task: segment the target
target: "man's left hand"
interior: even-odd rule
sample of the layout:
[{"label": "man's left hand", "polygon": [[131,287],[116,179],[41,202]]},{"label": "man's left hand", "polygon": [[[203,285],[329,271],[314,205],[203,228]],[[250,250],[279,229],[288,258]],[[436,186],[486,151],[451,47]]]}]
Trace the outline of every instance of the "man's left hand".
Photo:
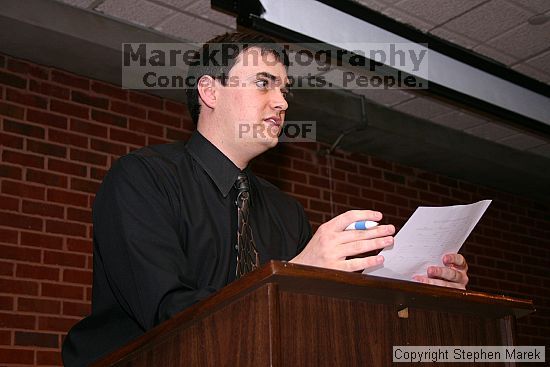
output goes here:
[{"label": "man's left hand", "polygon": [[464,257],[459,254],[447,254],[443,256],[443,262],[445,266],[430,266],[427,270],[427,276],[420,275],[416,275],[412,278],[423,283],[441,286],[461,289],[465,289],[469,279],[467,275],[468,266]]}]

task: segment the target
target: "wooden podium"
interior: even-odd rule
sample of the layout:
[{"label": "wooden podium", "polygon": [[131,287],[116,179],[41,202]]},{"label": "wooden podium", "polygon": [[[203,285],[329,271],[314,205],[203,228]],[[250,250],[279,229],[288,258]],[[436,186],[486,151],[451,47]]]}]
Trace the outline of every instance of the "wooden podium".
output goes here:
[{"label": "wooden podium", "polygon": [[252,366],[387,366],[392,364],[392,346],[403,345],[417,346],[442,345],[515,345],[515,319],[533,311],[532,301],[468,291],[437,287],[428,285],[272,261],[153,329],[138,339],[97,362],[94,366]]}]

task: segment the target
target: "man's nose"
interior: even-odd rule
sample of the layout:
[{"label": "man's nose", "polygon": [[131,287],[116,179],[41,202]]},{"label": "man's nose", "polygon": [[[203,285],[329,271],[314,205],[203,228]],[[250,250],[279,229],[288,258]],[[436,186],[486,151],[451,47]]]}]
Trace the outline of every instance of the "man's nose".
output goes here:
[{"label": "man's nose", "polygon": [[284,111],[288,109],[288,103],[283,93],[280,89],[276,88],[272,90],[272,98],[271,102],[272,106],[274,109]]}]

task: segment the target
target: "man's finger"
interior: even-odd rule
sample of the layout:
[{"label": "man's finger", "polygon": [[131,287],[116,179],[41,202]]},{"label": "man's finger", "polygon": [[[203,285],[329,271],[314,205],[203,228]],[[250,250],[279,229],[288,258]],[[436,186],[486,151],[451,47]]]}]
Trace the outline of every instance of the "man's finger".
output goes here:
[{"label": "man's finger", "polygon": [[336,240],[342,244],[351,242],[371,239],[393,235],[395,232],[395,227],[392,225],[383,225],[373,228],[365,230],[356,230],[342,231],[337,234]]},{"label": "man's finger", "polygon": [[335,217],[326,223],[328,225],[335,231],[343,231],[347,226],[356,221],[365,220],[378,221],[382,219],[382,213],[376,211],[368,210],[351,210],[346,212]]},{"label": "man's finger", "polygon": [[393,245],[394,239],[391,235],[386,237],[379,238],[368,240],[358,241],[346,243],[340,245],[334,250],[338,252],[338,256],[341,257],[353,256],[361,254],[378,249],[381,249]]},{"label": "man's finger", "polygon": [[443,259],[443,263],[448,266],[453,266],[456,268],[463,270],[467,269],[467,263],[463,255],[459,254],[451,253],[452,254],[448,254],[444,255]]},{"label": "man's finger", "polygon": [[449,287],[459,289],[465,289],[465,285],[458,283],[449,282],[444,280],[438,279],[429,278],[425,276],[416,275],[412,277],[415,280],[422,283],[445,287]]},{"label": "man's finger", "polygon": [[446,267],[429,267],[427,273],[428,273],[428,277],[433,278],[437,278],[451,282],[460,283],[462,284],[465,283],[464,278],[464,274],[457,270]]},{"label": "man's finger", "polygon": [[341,270],[352,271],[357,271],[361,270],[382,264],[384,260],[383,256],[379,255],[377,256],[372,256],[360,258],[356,258],[345,260],[345,269]]}]

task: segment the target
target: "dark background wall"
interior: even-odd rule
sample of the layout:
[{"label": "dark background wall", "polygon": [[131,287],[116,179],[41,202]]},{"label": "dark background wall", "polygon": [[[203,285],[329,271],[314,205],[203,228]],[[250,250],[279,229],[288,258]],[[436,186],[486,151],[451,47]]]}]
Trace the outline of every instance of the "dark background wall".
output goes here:
[{"label": "dark background wall", "polygon": [[[66,331],[90,310],[92,267],[91,209],[95,193],[106,171],[117,157],[141,146],[188,138],[193,126],[183,105],[61,71],[0,55],[0,361],[2,365],[16,364],[61,365],[59,350]],[[462,248],[470,264],[470,289],[533,299],[538,312],[518,322],[519,345],[550,345],[550,205],[544,203],[368,156],[351,154],[338,149],[329,159],[316,153],[327,146],[316,143],[288,144],[282,144],[253,162],[255,173],[270,180],[303,203],[314,227],[347,209],[374,208],[385,213],[385,222],[391,222],[400,228],[418,205],[447,205],[468,203],[488,198],[494,201]]]}]

